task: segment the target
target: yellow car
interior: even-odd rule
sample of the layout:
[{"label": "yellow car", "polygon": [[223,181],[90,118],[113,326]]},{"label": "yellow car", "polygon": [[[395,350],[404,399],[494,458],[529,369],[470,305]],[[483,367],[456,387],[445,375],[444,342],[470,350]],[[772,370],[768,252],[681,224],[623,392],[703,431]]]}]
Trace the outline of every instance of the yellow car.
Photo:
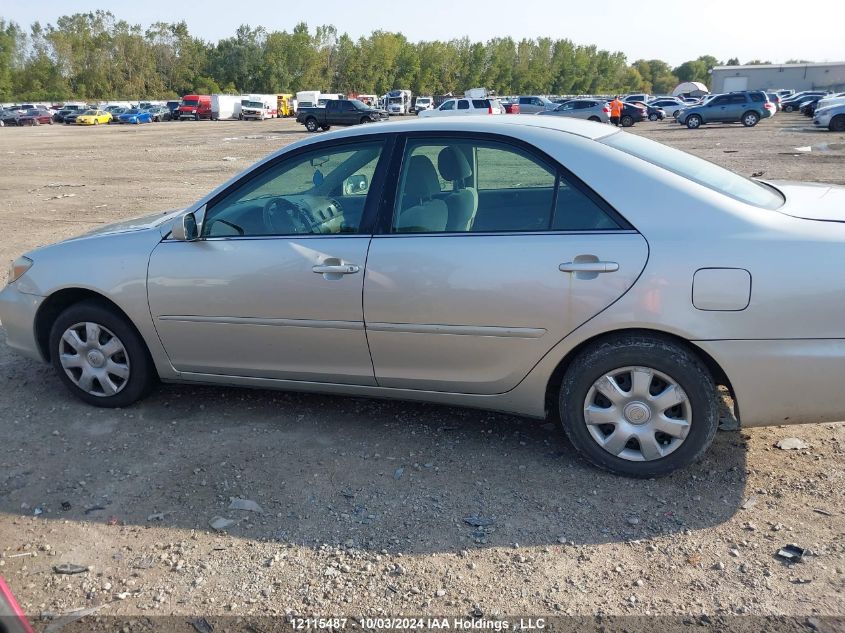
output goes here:
[{"label": "yellow car", "polygon": [[108,112],[100,110],[88,110],[77,117],[76,124],[81,125],[97,125],[101,123],[109,123],[112,119],[112,114]]}]

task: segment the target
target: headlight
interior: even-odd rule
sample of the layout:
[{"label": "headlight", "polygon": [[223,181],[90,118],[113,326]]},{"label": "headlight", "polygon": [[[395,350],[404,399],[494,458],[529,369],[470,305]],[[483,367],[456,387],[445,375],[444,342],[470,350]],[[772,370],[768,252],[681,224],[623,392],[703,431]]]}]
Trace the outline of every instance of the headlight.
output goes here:
[{"label": "headlight", "polygon": [[10,284],[14,282],[18,279],[32,267],[33,263],[31,259],[22,256],[11,262],[9,270],[7,283]]}]

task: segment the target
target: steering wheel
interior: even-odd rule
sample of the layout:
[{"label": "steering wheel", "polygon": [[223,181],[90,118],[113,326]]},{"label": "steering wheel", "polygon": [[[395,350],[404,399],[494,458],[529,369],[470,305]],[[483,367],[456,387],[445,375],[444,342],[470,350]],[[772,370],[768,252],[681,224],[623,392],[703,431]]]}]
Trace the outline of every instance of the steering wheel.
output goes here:
[{"label": "steering wheel", "polygon": [[313,220],[306,211],[284,197],[276,197],[266,201],[262,212],[264,224],[268,232],[281,234],[300,233],[312,233]]}]

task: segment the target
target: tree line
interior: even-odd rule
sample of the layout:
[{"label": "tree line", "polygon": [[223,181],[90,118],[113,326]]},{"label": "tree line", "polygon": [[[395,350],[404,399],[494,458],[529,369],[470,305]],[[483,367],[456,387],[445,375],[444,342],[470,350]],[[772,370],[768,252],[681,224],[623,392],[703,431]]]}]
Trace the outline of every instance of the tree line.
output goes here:
[{"label": "tree line", "polygon": [[494,38],[483,43],[463,38],[446,41],[409,42],[401,33],[377,31],[355,40],[328,24],[313,29],[301,22],[290,32],[241,25],[233,36],[211,43],[191,35],[185,22],[157,22],[146,28],[119,20],[109,11],[64,15],[51,24],[34,23],[26,30],[0,16],[0,101],[31,100],[172,98],[191,93],[274,93],[313,90],[382,94],[394,88],[409,88],[416,94],[445,94],[482,86],[501,94],[601,94],[640,91],[659,94],[670,92],[680,81],[709,81],[708,71],[720,62],[713,56],[703,56],[674,67],[661,60],[637,60],[629,65],[624,54],[576,44],[567,39],[536,38],[530,39]]}]

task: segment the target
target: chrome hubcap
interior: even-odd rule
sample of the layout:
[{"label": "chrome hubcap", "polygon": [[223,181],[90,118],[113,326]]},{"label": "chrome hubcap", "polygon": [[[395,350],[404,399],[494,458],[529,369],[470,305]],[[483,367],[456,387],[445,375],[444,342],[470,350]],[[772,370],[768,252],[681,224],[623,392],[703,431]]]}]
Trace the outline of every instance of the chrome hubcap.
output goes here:
[{"label": "chrome hubcap", "polygon": [[66,374],[77,387],[89,394],[102,397],[115,395],[125,388],[130,375],[129,357],[123,344],[118,337],[106,328],[98,324],[90,322],[82,322],[69,327],[63,334],[59,344],[59,360]]},{"label": "chrome hubcap", "polygon": [[606,451],[620,458],[630,461],[652,461],[666,456],[678,449],[687,437],[692,419],[692,411],[689,398],[676,381],[666,374],[647,367],[628,366],[607,373],[594,382],[587,395],[584,405],[584,421],[591,436]]}]

